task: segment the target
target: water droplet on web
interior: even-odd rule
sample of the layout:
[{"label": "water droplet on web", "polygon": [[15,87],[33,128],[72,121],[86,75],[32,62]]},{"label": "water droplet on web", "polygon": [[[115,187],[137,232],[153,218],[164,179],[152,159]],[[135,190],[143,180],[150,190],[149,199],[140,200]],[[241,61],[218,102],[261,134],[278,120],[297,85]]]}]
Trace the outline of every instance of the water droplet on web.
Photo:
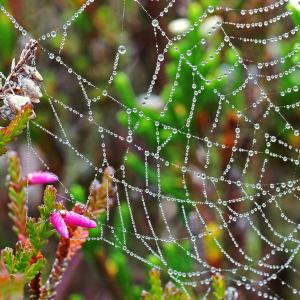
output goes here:
[{"label": "water droplet on web", "polygon": [[107,90],[103,90],[102,94],[103,96],[107,96],[108,94]]},{"label": "water droplet on web", "polygon": [[153,27],[157,27],[159,24],[159,23],[157,19],[153,19],[152,21],[152,25]]},{"label": "water droplet on web", "polygon": [[192,51],[191,50],[187,50],[186,52],[187,56],[191,56],[192,55]]},{"label": "water droplet on web", "polygon": [[158,56],[158,60],[161,61],[165,60],[164,59],[164,55],[163,54],[159,54]]},{"label": "water droplet on web", "polygon": [[208,6],[208,11],[209,13],[213,13],[214,11],[214,7],[212,6]]},{"label": "water droplet on web", "polygon": [[57,34],[56,31],[51,31],[50,35],[52,36],[50,37],[54,37],[52,38],[56,37]]},{"label": "water droplet on web", "polygon": [[126,141],[129,143],[131,143],[133,139],[132,140],[132,136],[127,136]]},{"label": "water droplet on web", "polygon": [[122,55],[126,53],[126,47],[124,45],[120,45],[118,49],[118,52]]}]

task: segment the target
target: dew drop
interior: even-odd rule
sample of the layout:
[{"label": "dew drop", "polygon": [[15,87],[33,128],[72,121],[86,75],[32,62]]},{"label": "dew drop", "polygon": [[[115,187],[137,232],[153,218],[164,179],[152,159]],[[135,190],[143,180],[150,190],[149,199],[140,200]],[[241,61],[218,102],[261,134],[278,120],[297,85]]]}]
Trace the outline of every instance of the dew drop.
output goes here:
[{"label": "dew drop", "polygon": [[152,21],[152,25],[153,27],[157,27],[159,24],[159,23],[157,19],[153,19]]},{"label": "dew drop", "polygon": [[133,139],[132,140],[132,136],[128,135],[130,136],[127,136],[126,141],[129,143],[131,143]]},{"label": "dew drop", "polygon": [[126,47],[124,45],[120,45],[118,49],[118,52],[122,55],[126,53]]},{"label": "dew drop", "polygon": [[212,6],[208,6],[208,11],[209,13],[213,13],[214,11],[214,7]]},{"label": "dew drop", "polygon": [[158,56],[158,60],[161,61],[165,60],[164,59],[164,55],[163,54],[159,54]]}]

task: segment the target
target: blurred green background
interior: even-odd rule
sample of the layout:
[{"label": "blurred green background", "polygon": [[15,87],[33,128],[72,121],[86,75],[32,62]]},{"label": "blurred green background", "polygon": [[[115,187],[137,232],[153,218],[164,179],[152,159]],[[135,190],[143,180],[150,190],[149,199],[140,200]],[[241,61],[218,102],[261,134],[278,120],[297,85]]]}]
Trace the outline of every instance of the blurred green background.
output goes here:
[{"label": "blurred green background", "polygon": [[[227,231],[217,227],[235,217],[230,210],[243,214],[266,202],[274,192],[270,186],[271,182],[284,182],[298,179],[299,168],[291,161],[268,155],[264,150],[297,160],[299,155],[300,139],[299,135],[300,115],[298,100],[299,70],[298,33],[277,43],[246,43],[233,38],[233,44],[249,70],[256,75],[271,102],[281,110],[282,118],[266,99],[255,105],[261,95],[257,86],[251,81],[243,87],[247,75],[234,50],[224,42],[224,32],[217,27],[210,35],[208,28],[216,21],[244,23],[259,22],[271,19],[290,9],[293,15],[268,25],[240,29],[227,23],[222,26],[229,36],[265,39],[288,32],[300,23],[300,12],[297,4],[289,3],[264,13],[241,15],[237,10],[270,5],[270,1],[251,0],[211,1],[177,1],[159,21],[162,28],[170,38],[182,33],[186,25],[196,22],[209,5],[222,5],[238,9],[227,12],[217,10],[218,20],[209,15],[202,26],[174,42],[162,59],[153,92],[146,104],[142,105],[142,99],[150,84],[159,53],[166,47],[167,39],[158,32],[155,37],[150,18],[135,1],[125,1],[125,14],[122,31],[123,1],[95,1],[70,25],[60,56],[65,64],[98,87],[85,86],[89,98],[100,96],[100,100],[90,103],[95,122],[118,136],[105,133],[102,139],[96,127],[85,118],[80,118],[58,104],[54,104],[65,131],[76,149],[98,165],[105,164],[101,143],[105,144],[107,162],[116,169],[116,177],[123,180],[122,169],[126,169],[126,183],[158,193],[158,178],[160,182],[161,194],[176,199],[190,199],[201,202],[196,206],[208,227],[203,226],[196,214],[194,205],[185,202],[183,209],[180,201],[162,201],[166,217],[180,246],[172,242],[160,242],[160,246],[168,266],[164,266],[134,234],[130,209],[134,211],[135,223],[140,235],[151,235],[139,194],[130,191],[131,207],[127,203],[125,190],[120,188],[120,207],[115,202],[108,221],[106,214],[101,220],[105,237],[114,242],[123,239],[123,222],[127,231],[126,240],[128,249],[163,269],[163,282],[169,279],[168,268],[182,272],[193,272],[204,270],[188,253],[194,253],[193,247],[197,248],[203,261],[217,268],[228,269],[235,267],[216,244],[215,238],[231,257],[244,264],[250,264],[236,249]],[[148,287],[147,274],[150,268],[129,255],[120,247],[113,247],[101,241],[89,241],[73,262],[58,290],[57,299],[139,299],[142,290]],[[279,246],[282,240],[274,231],[286,236],[300,223],[299,210],[299,194],[296,190],[280,197],[250,217],[258,231],[244,218],[238,218],[228,226],[240,247],[255,261],[250,265],[264,272],[271,271],[258,265],[258,260],[273,249],[267,241]],[[18,151],[24,159],[24,172],[43,168],[40,158],[55,172],[77,201],[86,202],[89,186],[95,175],[91,167],[68,147],[31,124],[30,131],[33,146],[37,154],[27,154],[27,142],[25,133],[12,147]],[[48,51],[58,54],[64,32],[62,27],[84,2],[80,0],[41,1],[1,0],[0,2],[33,37],[40,40],[41,46]],[[40,49],[37,61],[38,69],[44,78],[44,88],[49,95],[88,117],[88,105],[77,78],[58,62],[49,58],[48,53]],[[0,70],[7,75],[13,57],[17,58],[26,40],[5,15],[0,12]],[[6,158],[1,159],[0,246],[13,245],[15,239],[7,213],[7,198],[4,183]],[[61,130],[46,96],[35,108],[37,123],[61,137]],[[168,235],[157,202],[145,194],[145,200],[152,224],[158,237],[162,238]],[[208,177],[221,178],[233,152],[234,159],[225,175],[225,179],[269,186],[271,191],[256,196],[260,189],[229,184],[223,181],[215,182],[197,177],[204,172]],[[285,299],[298,299],[300,295],[293,295],[292,288],[282,285],[280,279],[270,281],[269,288]],[[167,1],[140,1],[146,11],[154,18],[167,6]],[[299,275],[291,267],[280,272],[281,280],[300,290]],[[121,55],[116,75],[112,84],[106,87],[120,45],[126,45],[126,53]],[[41,190],[35,188],[30,191],[30,213],[34,215],[41,198]],[[281,265],[290,257],[291,252],[280,251],[266,261],[272,265]],[[255,200],[227,204],[227,209],[217,201],[242,197],[246,194]],[[157,151],[157,136],[163,146],[159,154],[167,162],[160,165],[160,177],[157,172],[157,162],[154,156]],[[145,155],[134,144],[153,153],[147,158],[149,187],[145,186]],[[208,287],[204,284],[188,290],[198,299],[204,295]],[[257,294],[238,287],[239,299],[259,298]],[[222,103],[216,127],[212,130],[219,104],[217,91],[229,98]],[[236,148],[258,151],[250,160],[246,172],[243,172],[247,158],[246,152],[232,150]],[[192,106],[195,89],[199,91],[190,125],[185,126]],[[132,145],[120,140],[119,136],[126,138],[129,126],[134,129]],[[204,84],[186,62],[186,57],[208,81]],[[254,280],[261,280],[261,276],[243,269],[239,274]],[[237,286],[232,274],[223,273],[227,286]],[[185,225],[187,221],[193,235],[205,234],[193,244]],[[275,80],[268,80],[268,76],[292,69],[296,69]],[[46,254],[52,256],[57,241],[51,239]],[[257,67],[259,62],[279,60],[279,64]],[[101,93],[107,89],[110,95],[126,106],[126,108]],[[296,270],[299,266],[300,258],[297,254],[291,263]],[[266,132],[275,137],[275,142],[267,144]],[[295,248],[295,242],[288,241],[284,247],[290,250]],[[252,122],[247,122],[236,113],[238,109]],[[96,237],[102,233],[98,227],[90,235]],[[205,195],[215,206],[205,205]],[[241,131],[236,145],[236,127]],[[267,225],[264,215],[271,222],[273,230]],[[189,144],[187,164],[183,161]],[[179,165],[195,172],[187,172],[177,167]],[[293,238],[300,238],[297,231]],[[287,187],[281,185],[281,193]],[[167,102],[167,111],[162,109]],[[270,112],[263,118],[264,111]],[[294,128],[286,127],[289,122]],[[41,38],[47,32],[49,37]],[[260,128],[253,128],[256,122]],[[139,115],[134,109],[144,113]],[[60,194],[65,194],[62,186]]]}]

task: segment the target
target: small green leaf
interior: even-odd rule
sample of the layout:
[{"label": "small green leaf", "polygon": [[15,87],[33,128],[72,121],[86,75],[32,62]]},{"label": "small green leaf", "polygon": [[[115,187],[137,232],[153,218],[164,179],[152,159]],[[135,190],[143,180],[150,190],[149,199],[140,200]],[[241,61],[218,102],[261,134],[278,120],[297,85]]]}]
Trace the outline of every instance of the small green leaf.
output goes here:
[{"label": "small green leaf", "polygon": [[154,268],[149,272],[150,278],[151,292],[153,296],[152,299],[154,300],[158,300],[162,299],[163,291],[161,284],[160,273],[157,269]]},{"label": "small green leaf", "polygon": [[11,274],[15,273],[15,258],[13,254],[13,249],[8,247],[7,247],[1,251],[1,256],[4,262],[8,272]]},{"label": "small green leaf", "polygon": [[30,262],[30,260],[33,254],[33,251],[30,249],[23,248],[21,244],[19,243],[17,243],[16,248],[15,260],[16,262],[15,266],[16,272],[23,273],[24,273],[26,269]]},{"label": "small green leaf", "polygon": [[32,218],[28,218],[27,221],[27,230],[28,234],[31,244],[34,249],[36,253],[41,250],[48,241],[48,239],[54,232],[54,231],[48,220],[39,218],[40,219],[36,220]]},{"label": "small green leaf", "polygon": [[222,275],[218,274],[212,276],[212,285],[213,295],[214,295],[216,300],[220,300],[224,299],[225,295],[226,286],[225,283],[224,278]]},{"label": "small green leaf", "polygon": [[39,208],[41,219],[44,221],[48,220],[49,217],[51,213],[55,208],[56,194],[57,190],[53,187],[54,186],[48,185],[45,190],[44,192],[43,203]]},{"label": "small green leaf", "polygon": [[122,102],[129,107],[134,108],[132,107],[136,107],[137,103],[136,97],[133,90],[132,86],[128,77],[125,73],[120,72],[120,73],[117,74],[114,81],[115,87],[118,93],[122,98]]},{"label": "small green leaf", "polygon": [[44,266],[46,262],[46,260],[44,259],[40,259],[36,262],[30,265],[29,266],[25,272],[24,275],[26,281],[28,282],[34,278],[41,270]]},{"label": "small green leaf", "polygon": [[74,196],[75,200],[79,202],[84,203],[86,202],[87,197],[85,189],[81,185],[77,184],[72,184],[70,188],[70,191],[73,196]]},{"label": "small green leaf", "polygon": [[7,149],[6,150],[6,145],[12,141],[16,136],[20,135],[26,126],[32,115],[32,106],[30,105],[26,105],[16,116],[9,124],[7,127],[0,129],[0,155],[6,153]]}]

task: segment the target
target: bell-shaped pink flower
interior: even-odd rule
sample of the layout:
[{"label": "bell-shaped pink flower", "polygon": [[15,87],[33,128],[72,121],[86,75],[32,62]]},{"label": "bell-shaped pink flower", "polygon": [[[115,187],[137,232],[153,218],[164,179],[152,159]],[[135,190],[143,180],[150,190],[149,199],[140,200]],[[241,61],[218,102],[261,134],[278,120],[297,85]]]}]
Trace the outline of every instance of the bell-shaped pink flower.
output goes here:
[{"label": "bell-shaped pink flower", "polygon": [[60,212],[66,224],[70,225],[83,227],[86,228],[94,228],[97,226],[96,222],[92,220],[87,217],[71,211],[62,210]]},{"label": "bell-shaped pink flower", "polygon": [[63,237],[67,239],[71,236],[70,235],[68,231],[67,225],[77,226],[87,228],[94,228],[97,226],[96,222],[90,219],[89,218],[79,214],[72,211],[62,210],[58,211],[53,211],[51,214],[50,218],[50,222],[58,233]]},{"label": "bell-shaped pink flower", "polygon": [[52,211],[50,218],[50,222],[57,232],[63,237],[67,239],[69,238],[69,234],[67,226],[63,218],[59,212],[55,211],[53,213]]},{"label": "bell-shaped pink flower", "polygon": [[53,183],[58,181],[58,176],[53,173],[45,171],[37,171],[35,172],[29,173],[27,176],[28,183],[31,184],[46,184]]}]

